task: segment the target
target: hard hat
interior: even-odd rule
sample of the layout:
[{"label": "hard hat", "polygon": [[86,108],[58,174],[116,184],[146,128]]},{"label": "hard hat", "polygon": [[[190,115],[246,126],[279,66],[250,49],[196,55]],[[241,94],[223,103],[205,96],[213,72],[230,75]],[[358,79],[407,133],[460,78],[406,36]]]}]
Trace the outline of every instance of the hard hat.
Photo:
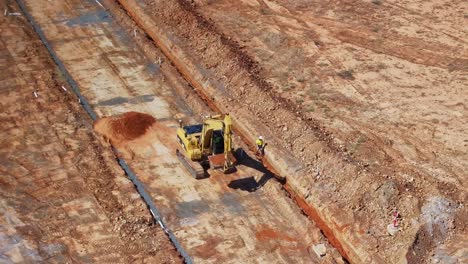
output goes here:
[{"label": "hard hat", "polygon": [[259,136],[259,139],[262,140],[263,140],[263,136]]}]

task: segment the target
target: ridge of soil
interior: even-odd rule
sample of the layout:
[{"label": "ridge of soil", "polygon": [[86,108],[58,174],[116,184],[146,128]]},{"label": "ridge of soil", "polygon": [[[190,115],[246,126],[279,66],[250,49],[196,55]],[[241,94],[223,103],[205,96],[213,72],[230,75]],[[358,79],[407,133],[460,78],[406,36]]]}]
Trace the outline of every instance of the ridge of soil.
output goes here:
[{"label": "ridge of soil", "polygon": [[[183,9],[194,16],[199,26],[206,30],[211,32],[219,37],[221,44],[227,47],[229,51],[236,59],[237,65],[248,72],[250,80],[265,93],[283,108],[287,109],[296,116],[307,122],[316,137],[328,145],[326,146],[337,152],[343,153],[342,149],[339,148],[333,139],[330,132],[317,120],[305,117],[302,113],[300,108],[293,102],[275,93],[272,85],[268,83],[262,75],[264,71],[261,67],[258,61],[255,60],[243,50],[243,47],[235,40],[219,30],[212,20],[207,19],[197,11],[195,3],[182,0],[177,0],[177,1]],[[348,156],[349,161],[355,161],[352,157]]]}]

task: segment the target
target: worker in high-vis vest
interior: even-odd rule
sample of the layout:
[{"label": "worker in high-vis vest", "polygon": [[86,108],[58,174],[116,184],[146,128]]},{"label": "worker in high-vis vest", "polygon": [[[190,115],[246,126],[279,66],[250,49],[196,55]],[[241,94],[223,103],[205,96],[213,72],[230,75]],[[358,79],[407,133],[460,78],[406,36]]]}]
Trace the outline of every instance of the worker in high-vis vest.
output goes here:
[{"label": "worker in high-vis vest", "polygon": [[265,142],[262,136],[259,136],[257,140],[256,141],[257,150],[256,155],[260,154],[261,155],[263,156],[264,154]]}]

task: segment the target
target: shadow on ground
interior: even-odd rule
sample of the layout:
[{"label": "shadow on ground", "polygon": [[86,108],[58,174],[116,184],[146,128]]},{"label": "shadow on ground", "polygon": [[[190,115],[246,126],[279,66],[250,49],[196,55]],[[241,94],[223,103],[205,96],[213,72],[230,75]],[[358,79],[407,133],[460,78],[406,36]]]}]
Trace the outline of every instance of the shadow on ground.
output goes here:
[{"label": "shadow on ground", "polygon": [[259,189],[265,185],[269,180],[273,178],[277,180],[282,184],[285,184],[286,182],[285,178],[280,178],[263,166],[262,162],[248,155],[244,150],[240,148],[235,151],[235,155],[237,159],[239,165],[243,165],[254,169],[258,171],[264,173],[258,181],[253,177],[254,176],[233,180],[227,186],[233,189],[239,189],[244,191],[253,192]]}]

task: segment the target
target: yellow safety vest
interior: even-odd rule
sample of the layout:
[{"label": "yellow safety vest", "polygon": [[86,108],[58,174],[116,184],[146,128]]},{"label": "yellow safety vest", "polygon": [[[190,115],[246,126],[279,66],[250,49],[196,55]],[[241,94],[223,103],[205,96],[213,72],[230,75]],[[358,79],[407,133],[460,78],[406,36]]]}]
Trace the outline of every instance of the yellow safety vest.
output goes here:
[{"label": "yellow safety vest", "polygon": [[263,140],[259,139],[256,140],[256,145],[259,146],[263,146]]}]

